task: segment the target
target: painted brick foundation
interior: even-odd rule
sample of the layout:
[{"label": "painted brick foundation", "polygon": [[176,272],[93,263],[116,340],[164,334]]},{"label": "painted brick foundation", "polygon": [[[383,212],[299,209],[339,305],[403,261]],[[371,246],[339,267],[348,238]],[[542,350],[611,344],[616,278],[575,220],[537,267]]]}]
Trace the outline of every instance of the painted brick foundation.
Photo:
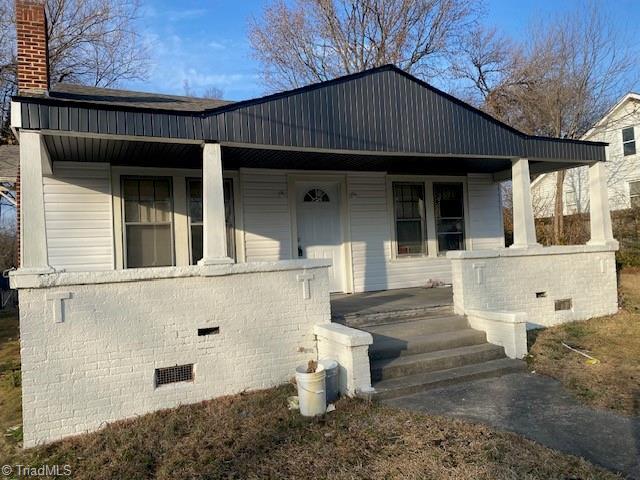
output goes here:
[{"label": "painted brick foundation", "polygon": [[[605,246],[558,246],[554,247],[519,249],[502,249],[490,251],[449,252],[447,256],[452,260],[454,306],[456,313],[464,314],[472,310],[526,313],[529,327],[549,326],[569,321],[585,319],[615,313],[617,309],[617,285],[614,248]],[[571,299],[572,306],[571,310],[555,311],[555,300]]]},{"label": "painted brick foundation", "polygon": [[[99,428],[104,423],[156,410],[199,401],[244,390],[265,388],[286,382],[292,377],[296,365],[316,357],[314,325],[330,323],[330,310],[327,268],[319,261],[291,261],[268,264],[245,264],[210,267],[182,267],[87,273],[66,273],[12,278],[13,285],[19,287],[24,431],[24,443],[26,447]],[[154,372],[157,368],[194,363],[195,381],[155,387]],[[303,285],[296,277],[303,271],[312,274],[309,299],[303,299]],[[198,336],[198,328],[219,327],[219,334]]]}]

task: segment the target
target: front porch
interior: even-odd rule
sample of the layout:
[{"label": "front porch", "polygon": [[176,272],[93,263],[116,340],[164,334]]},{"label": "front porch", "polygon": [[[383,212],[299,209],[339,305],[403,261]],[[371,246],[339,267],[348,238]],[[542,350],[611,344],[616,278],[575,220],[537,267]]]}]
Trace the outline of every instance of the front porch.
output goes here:
[{"label": "front porch", "polygon": [[431,288],[421,287],[377,291],[352,294],[331,294],[331,321],[351,325],[360,323],[367,318],[381,317],[402,314],[409,316],[418,314],[427,309],[441,307],[453,306],[453,293],[451,285]]}]

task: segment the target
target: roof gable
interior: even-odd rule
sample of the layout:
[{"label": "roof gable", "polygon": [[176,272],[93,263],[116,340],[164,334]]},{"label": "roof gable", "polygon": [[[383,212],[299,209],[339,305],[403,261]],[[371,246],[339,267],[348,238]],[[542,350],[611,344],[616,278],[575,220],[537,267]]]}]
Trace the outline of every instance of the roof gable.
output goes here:
[{"label": "roof gable", "polygon": [[183,105],[186,109],[161,109],[148,107],[164,103],[164,99],[156,103],[143,95],[135,103],[128,100],[136,97],[135,92],[101,91],[100,100],[81,100],[51,96],[14,97],[21,105],[21,128],[25,128],[107,135],[166,138],[254,146],[322,151],[444,157],[472,157],[550,159],[570,162],[604,160],[604,144],[530,136],[524,134],[457,99],[417,79],[393,66],[389,65],[285,92],[227,105],[194,110],[193,103],[171,100],[171,104]]},{"label": "roof gable", "polygon": [[640,114],[640,94],[632,92],[630,92],[625,95],[612,107],[609,110],[601,119],[582,136],[582,139],[587,140],[597,133],[599,128],[607,124],[615,115],[618,112],[627,105],[631,103],[636,103],[639,105],[639,109],[638,113]]},{"label": "roof gable", "polygon": [[517,156],[522,148],[522,134],[486,114],[392,66],[384,66],[364,72],[257,99],[240,102],[211,111],[214,138],[229,142],[287,145],[305,148],[371,151],[390,151],[444,155]]}]

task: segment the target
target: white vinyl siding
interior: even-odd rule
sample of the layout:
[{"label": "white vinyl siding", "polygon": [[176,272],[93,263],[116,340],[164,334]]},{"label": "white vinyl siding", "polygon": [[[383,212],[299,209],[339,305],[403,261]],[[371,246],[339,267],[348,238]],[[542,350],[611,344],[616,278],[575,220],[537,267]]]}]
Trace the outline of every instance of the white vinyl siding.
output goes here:
[{"label": "white vinyl siding", "polygon": [[442,257],[417,257],[391,260],[392,247],[391,236],[393,217],[388,208],[386,175],[350,174],[348,180],[351,226],[351,252],[353,264],[354,288],[356,292],[423,286],[430,280],[437,280],[447,283],[451,282],[451,272],[450,261]]},{"label": "white vinyl siding", "polygon": [[386,187],[385,175],[363,175],[349,175],[347,179],[350,209],[351,251],[353,266],[353,279],[354,291],[359,292],[373,290],[380,290],[388,288],[387,258],[388,254],[387,243],[390,237],[390,224],[387,206]]},{"label": "white vinyl siding", "polygon": [[[52,266],[69,270],[97,270],[114,268],[112,215],[109,170],[104,164],[55,164],[55,177],[45,178],[45,206],[48,234],[49,253]],[[381,173],[348,173],[347,178],[347,192],[345,196],[349,215],[348,235],[350,239],[353,276],[353,288],[355,292],[423,286],[430,280],[451,282],[450,260],[437,256],[435,249],[428,256],[400,258],[393,255],[393,213],[389,201],[389,190],[394,178]],[[242,221],[239,225],[238,246],[244,248],[246,261],[274,261],[292,258],[292,232],[288,172],[248,171],[238,174],[237,191],[238,205],[242,205]],[[468,200],[468,248],[478,249],[501,247],[503,243],[499,188],[488,175],[470,175],[459,179],[467,184]],[[185,174],[174,178],[174,185],[186,185],[185,177],[195,176]],[[184,221],[184,226],[175,230],[188,240],[187,225]],[[427,190],[427,208],[432,208]],[[127,171],[120,174],[134,174],[139,172]],[[187,256],[183,264],[188,264]]]},{"label": "white vinyl siding", "polygon": [[56,162],[53,166],[53,175],[43,177],[44,202],[49,262],[52,267],[69,271],[83,271],[110,270],[114,268],[111,188],[109,164],[104,163],[64,162]]},{"label": "white vinyl siding", "polygon": [[274,261],[291,258],[291,230],[287,176],[283,173],[266,174],[258,173],[241,173],[241,183],[244,224],[244,235],[245,257],[247,262],[256,261]]},{"label": "white vinyl siding", "polygon": [[469,174],[467,178],[469,221],[470,230],[468,235],[471,242],[472,249],[477,250],[500,248],[504,248],[504,235],[500,187],[499,183],[493,182],[491,174]]}]

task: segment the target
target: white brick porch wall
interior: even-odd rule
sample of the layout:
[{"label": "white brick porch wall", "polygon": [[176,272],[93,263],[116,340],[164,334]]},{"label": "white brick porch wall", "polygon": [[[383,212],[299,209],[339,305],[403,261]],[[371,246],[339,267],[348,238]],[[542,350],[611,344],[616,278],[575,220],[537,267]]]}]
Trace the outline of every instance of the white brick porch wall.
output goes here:
[{"label": "white brick porch wall", "polygon": [[[36,276],[13,276],[13,286],[19,288],[22,368],[24,443],[26,447],[99,428],[104,423],[160,409],[203,400],[248,389],[265,388],[285,382],[292,377],[296,365],[316,357],[313,325],[331,322],[326,262],[316,260],[206,267],[182,267],[87,273],[64,273]],[[155,387],[154,369],[192,363],[194,367],[194,381]],[[309,299],[303,299],[303,285],[296,277],[303,271],[313,274]],[[62,300],[62,323],[56,323],[54,313],[56,301],[51,298],[70,295],[70,299]],[[218,335],[197,336],[197,328],[220,327]]]},{"label": "white brick porch wall", "polygon": [[[464,314],[472,310],[510,312],[523,312],[527,314],[529,326],[549,326],[569,321],[585,319],[615,313],[617,309],[617,285],[614,248],[600,246],[556,246],[541,248],[519,249],[502,249],[490,251],[449,252],[447,257],[452,259],[454,306],[457,313]],[[572,310],[555,311],[555,300],[572,299]]]}]

